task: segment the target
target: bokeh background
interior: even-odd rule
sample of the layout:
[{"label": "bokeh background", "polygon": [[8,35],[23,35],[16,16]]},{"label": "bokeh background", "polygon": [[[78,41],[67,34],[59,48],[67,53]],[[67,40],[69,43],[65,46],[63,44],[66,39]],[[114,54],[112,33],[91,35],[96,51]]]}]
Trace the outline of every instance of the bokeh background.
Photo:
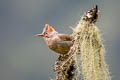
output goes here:
[{"label": "bokeh background", "polygon": [[38,33],[41,33],[45,23],[52,25],[58,32],[71,34],[72,32],[73,31],[69,28],[71,27],[75,27],[83,13],[91,8],[94,4],[98,4],[100,12],[99,15],[99,19],[97,23],[98,26],[100,30],[106,50],[106,61],[109,66],[111,74],[113,78],[113,80],[120,80],[120,30],[120,0],[0,0],[0,80],[48,80],[54,77],[55,73],[53,72],[52,67],[58,55],[54,52],[49,49],[42,38],[37,37],[33,36]]}]

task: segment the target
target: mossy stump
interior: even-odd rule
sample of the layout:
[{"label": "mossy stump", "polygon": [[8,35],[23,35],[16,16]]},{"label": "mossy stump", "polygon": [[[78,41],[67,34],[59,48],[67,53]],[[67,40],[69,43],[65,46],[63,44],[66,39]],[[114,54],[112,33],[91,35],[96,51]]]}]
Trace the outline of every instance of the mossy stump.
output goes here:
[{"label": "mossy stump", "polygon": [[65,56],[60,55],[57,60],[55,65],[54,66],[53,70],[57,73],[56,76],[56,80],[111,80],[111,77],[110,77],[107,65],[105,62],[104,55],[105,52],[99,32],[99,30],[95,24],[98,18],[98,8],[96,4],[92,9],[85,13],[81,19],[78,24],[74,29],[73,27],[73,31],[72,35],[74,38],[73,43],[74,41],[74,43],[71,49],[68,53],[69,54],[63,55]]}]

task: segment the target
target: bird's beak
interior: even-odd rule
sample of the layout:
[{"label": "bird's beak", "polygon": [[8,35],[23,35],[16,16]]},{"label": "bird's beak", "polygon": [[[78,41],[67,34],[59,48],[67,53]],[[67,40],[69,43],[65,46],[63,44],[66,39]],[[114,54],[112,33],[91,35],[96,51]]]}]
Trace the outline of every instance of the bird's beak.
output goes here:
[{"label": "bird's beak", "polygon": [[39,37],[43,37],[45,35],[43,34],[36,34],[35,36]]}]

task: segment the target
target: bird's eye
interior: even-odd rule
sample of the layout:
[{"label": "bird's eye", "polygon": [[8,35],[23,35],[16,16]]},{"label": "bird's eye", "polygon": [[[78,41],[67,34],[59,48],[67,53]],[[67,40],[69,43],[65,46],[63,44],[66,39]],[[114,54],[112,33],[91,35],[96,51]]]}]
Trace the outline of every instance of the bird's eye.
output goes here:
[{"label": "bird's eye", "polygon": [[48,33],[45,33],[45,37],[49,38],[48,37]]},{"label": "bird's eye", "polygon": [[48,33],[45,33],[45,35],[48,35]]}]

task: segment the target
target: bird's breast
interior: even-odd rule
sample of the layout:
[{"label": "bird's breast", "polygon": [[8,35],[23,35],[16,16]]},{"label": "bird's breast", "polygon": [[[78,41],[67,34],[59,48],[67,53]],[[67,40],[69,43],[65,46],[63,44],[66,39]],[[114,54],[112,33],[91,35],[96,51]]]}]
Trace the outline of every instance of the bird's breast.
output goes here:
[{"label": "bird's breast", "polygon": [[61,54],[65,54],[68,53],[69,50],[71,46],[72,45],[70,41],[67,42],[66,40],[66,42],[58,38],[54,38],[52,39],[47,39],[46,41],[47,43],[49,48],[56,52]]}]

